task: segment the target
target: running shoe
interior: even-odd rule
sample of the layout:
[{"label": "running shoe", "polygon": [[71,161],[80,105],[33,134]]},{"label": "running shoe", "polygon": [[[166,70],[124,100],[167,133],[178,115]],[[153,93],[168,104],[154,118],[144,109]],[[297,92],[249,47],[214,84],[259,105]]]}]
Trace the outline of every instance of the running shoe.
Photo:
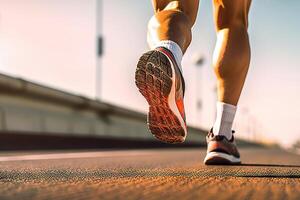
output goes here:
[{"label": "running shoe", "polygon": [[207,165],[230,165],[239,164],[241,163],[240,159],[240,155],[237,149],[236,145],[233,134],[232,137],[229,141],[225,136],[221,135],[214,135],[211,129],[206,138],[207,142],[207,154],[203,162]]},{"label": "running shoe", "polygon": [[183,143],[187,134],[187,129],[185,117],[184,104],[183,100],[185,85],[182,74],[173,54],[167,49],[162,47],[159,47],[154,50],[147,52],[141,56],[138,62],[135,75],[135,82],[140,92],[145,98],[149,105],[149,110],[147,118],[147,122],[150,132],[158,139],[167,143]]}]

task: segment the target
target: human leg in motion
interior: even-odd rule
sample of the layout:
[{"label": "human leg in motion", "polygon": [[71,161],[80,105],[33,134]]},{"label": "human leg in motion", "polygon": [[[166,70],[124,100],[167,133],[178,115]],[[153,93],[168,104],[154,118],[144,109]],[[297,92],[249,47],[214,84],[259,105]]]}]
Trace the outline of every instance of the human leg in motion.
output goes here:
[{"label": "human leg in motion", "polygon": [[157,46],[159,42],[166,40],[170,40],[178,44],[183,53],[185,52],[188,47],[190,43],[192,38],[191,29],[196,19],[198,8],[199,0],[179,0],[175,1],[169,0],[153,0],[153,5],[155,14],[150,20],[148,26],[148,40],[149,46],[153,48],[153,47]]},{"label": "human leg in motion", "polygon": [[218,100],[235,106],[237,105],[243,86],[247,73],[250,61],[250,47],[247,29],[248,25],[248,12],[250,4],[250,0],[214,0],[214,13],[217,35],[217,42],[214,53],[213,62],[215,73],[217,77]]},{"label": "human leg in motion", "polygon": [[250,61],[250,47],[247,29],[248,25],[248,14],[251,2],[251,0],[213,0],[214,8],[214,14],[217,36],[217,41],[213,57],[213,63],[214,69],[217,79],[217,89],[218,95],[217,110],[217,114],[215,123],[207,138],[208,142],[208,154],[205,160],[206,163],[214,164],[227,162],[232,163],[239,163],[240,161],[239,154],[234,143],[234,139],[232,135],[232,127],[237,105],[245,80],[247,74]]},{"label": "human leg in motion", "polygon": [[137,87],[141,93],[146,99],[149,105],[148,120],[148,125],[151,132],[155,137],[162,141],[170,143],[184,142],[187,132],[183,100],[184,92],[184,80],[182,75],[181,62],[182,57],[191,42],[191,30],[196,18],[198,8],[199,0],[153,0],[155,14],[150,20],[148,26],[148,33],[147,38],[149,45],[152,50],[143,54],[138,61],[135,78]]}]

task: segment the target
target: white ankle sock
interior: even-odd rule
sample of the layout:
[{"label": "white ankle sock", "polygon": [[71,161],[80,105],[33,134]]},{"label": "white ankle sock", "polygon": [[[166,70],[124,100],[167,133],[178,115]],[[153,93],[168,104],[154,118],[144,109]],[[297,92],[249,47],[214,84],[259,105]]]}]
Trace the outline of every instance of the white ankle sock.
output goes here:
[{"label": "white ankle sock", "polygon": [[154,49],[158,47],[163,47],[167,49],[172,52],[179,67],[181,72],[182,72],[181,63],[183,55],[183,53],[179,45],[176,43],[170,40],[163,40],[155,44]]},{"label": "white ankle sock", "polygon": [[224,103],[222,102],[217,102],[217,113],[216,120],[213,127],[213,134],[216,135],[221,135],[225,136],[228,140],[230,140],[232,136],[232,127],[236,111],[237,107],[233,105]]}]

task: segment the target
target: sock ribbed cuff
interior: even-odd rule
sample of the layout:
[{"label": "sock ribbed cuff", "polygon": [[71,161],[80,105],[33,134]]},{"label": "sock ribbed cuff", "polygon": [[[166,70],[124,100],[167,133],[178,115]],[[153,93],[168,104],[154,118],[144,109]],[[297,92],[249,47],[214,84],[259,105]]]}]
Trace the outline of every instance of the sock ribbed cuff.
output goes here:
[{"label": "sock ribbed cuff", "polygon": [[177,43],[170,40],[163,40],[161,41],[156,44],[155,43],[154,49],[158,47],[163,47],[171,51],[174,56],[175,59],[178,65],[181,72],[182,72],[181,63],[183,55],[183,53],[180,47]]},{"label": "sock ribbed cuff", "polygon": [[232,127],[235,115],[237,108],[236,106],[222,102],[217,102],[217,113],[216,120],[213,127],[213,131],[214,135],[223,135],[227,137],[227,139],[231,139],[232,133]]}]

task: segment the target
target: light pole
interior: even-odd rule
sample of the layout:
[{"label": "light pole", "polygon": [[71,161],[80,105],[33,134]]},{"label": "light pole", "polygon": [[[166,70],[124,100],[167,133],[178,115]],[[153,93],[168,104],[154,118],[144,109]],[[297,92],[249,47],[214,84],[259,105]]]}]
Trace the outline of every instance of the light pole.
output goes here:
[{"label": "light pole", "polygon": [[96,97],[97,98],[101,99],[101,89],[102,85],[101,80],[101,64],[103,53],[103,41],[104,43],[102,31],[103,27],[103,0],[95,0],[96,8],[96,79],[95,83]]},{"label": "light pole", "polygon": [[196,75],[196,105],[198,116],[201,120],[201,115],[202,105],[203,103],[201,97],[201,75],[202,77],[201,71],[201,67],[203,66],[205,59],[203,55],[199,53],[200,54],[195,54],[193,60],[196,67],[197,73],[195,73]]}]

